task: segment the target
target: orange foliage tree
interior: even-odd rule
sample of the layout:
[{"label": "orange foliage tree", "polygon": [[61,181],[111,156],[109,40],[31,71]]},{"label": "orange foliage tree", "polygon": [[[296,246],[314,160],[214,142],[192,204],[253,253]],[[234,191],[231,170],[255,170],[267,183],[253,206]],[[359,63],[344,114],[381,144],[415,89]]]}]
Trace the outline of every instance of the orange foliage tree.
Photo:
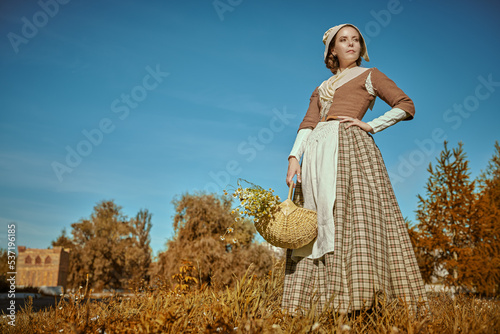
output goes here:
[{"label": "orange foliage tree", "polygon": [[141,210],[135,218],[129,219],[122,214],[121,208],[112,201],[102,201],[96,205],[89,219],[82,219],[78,222],[72,224],[72,238],[68,237],[64,229],[62,235],[52,242],[52,246],[59,246],[70,248],[70,265],[68,277],[68,287],[77,288],[81,285],[85,285],[88,276],[90,287],[97,291],[104,289],[126,289],[130,280],[146,279],[151,261],[151,251],[150,244],[151,214],[146,210]]},{"label": "orange foliage tree", "polygon": [[468,164],[462,143],[450,152],[445,141],[444,150],[440,153],[435,169],[431,163],[428,169],[430,176],[426,186],[426,197],[418,195],[419,203],[417,214],[418,224],[410,228],[410,233],[424,280],[428,283],[436,279],[450,286],[471,291],[488,296],[499,295],[500,273],[500,145],[495,144],[496,151],[487,168],[477,180],[471,180]]},{"label": "orange foliage tree", "polygon": [[199,284],[207,284],[217,286],[231,285],[234,278],[242,275],[252,263],[252,273],[259,276],[267,274],[272,267],[274,253],[266,246],[253,242],[256,231],[253,225],[249,220],[242,220],[235,229],[222,240],[222,236],[228,227],[232,225],[237,215],[232,213],[232,200],[227,197],[219,197],[213,194],[199,194],[195,195],[185,194],[179,199],[173,201],[176,211],[173,225],[175,233],[174,237],[166,242],[167,249],[158,255],[157,273],[160,277],[169,280],[178,273],[180,267],[189,260],[196,270],[191,275],[196,278]]},{"label": "orange foliage tree", "polygon": [[470,278],[468,274],[471,264],[469,263],[474,245],[471,235],[471,222],[474,222],[476,214],[475,203],[475,182],[471,180],[468,164],[462,143],[459,143],[459,147],[450,151],[445,141],[444,149],[440,154],[435,167],[430,164],[428,169],[430,176],[426,186],[426,198],[418,195],[419,203],[417,213],[419,235],[416,239],[417,256],[425,281],[430,282],[432,277],[437,277],[442,280],[448,285],[457,287],[468,286]]},{"label": "orange foliage tree", "polygon": [[481,174],[478,180],[480,191],[477,204],[478,216],[478,227],[474,234],[476,243],[475,256],[473,260],[477,269],[475,273],[475,288],[479,293],[490,296],[496,296],[500,295],[500,146],[498,142],[495,143],[495,152],[488,165],[486,170]]}]

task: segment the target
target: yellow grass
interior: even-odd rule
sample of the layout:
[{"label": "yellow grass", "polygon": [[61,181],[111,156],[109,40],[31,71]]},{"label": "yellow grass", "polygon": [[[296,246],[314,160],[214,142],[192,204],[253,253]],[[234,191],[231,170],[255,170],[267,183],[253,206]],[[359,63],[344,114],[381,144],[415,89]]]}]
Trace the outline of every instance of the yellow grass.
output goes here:
[{"label": "yellow grass", "polygon": [[236,282],[235,287],[218,290],[208,287],[201,288],[173,289],[161,286],[128,296],[113,296],[98,302],[88,300],[86,288],[78,291],[84,298],[61,299],[57,307],[42,312],[33,312],[29,305],[16,314],[16,327],[9,326],[7,317],[0,320],[0,333],[7,333],[500,333],[500,301],[488,301],[462,295],[453,298],[444,294],[436,294],[430,297],[430,313],[426,317],[415,318],[403,308],[392,305],[385,305],[376,311],[364,312],[350,317],[338,314],[309,312],[304,315],[288,315],[280,309],[283,275],[283,268],[279,266],[265,278],[259,279],[247,274]]}]

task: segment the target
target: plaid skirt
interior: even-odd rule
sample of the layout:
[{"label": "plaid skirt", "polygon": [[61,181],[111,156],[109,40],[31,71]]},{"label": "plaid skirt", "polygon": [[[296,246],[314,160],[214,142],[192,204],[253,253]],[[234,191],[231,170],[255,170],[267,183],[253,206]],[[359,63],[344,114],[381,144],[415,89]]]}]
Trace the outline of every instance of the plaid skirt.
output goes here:
[{"label": "plaid skirt", "polygon": [[303,258],[297,262],[291,259],[292,250],[287,251],[282,308],[290,312],[306,311],[312,308],[321,311],[328,307],[340,313],[347,313],[372,307],[379,297],[389,300],[399,299],[413,306],[420,305],[427,306],[427,300],[424,286],[405,222],[397,203],[381,153],[370,135],[356,126],[345,129],[345,123],[341,123],[339,128],[336,191],[336,198],[333,213],[335,224],[335,250],[317,259]]}]

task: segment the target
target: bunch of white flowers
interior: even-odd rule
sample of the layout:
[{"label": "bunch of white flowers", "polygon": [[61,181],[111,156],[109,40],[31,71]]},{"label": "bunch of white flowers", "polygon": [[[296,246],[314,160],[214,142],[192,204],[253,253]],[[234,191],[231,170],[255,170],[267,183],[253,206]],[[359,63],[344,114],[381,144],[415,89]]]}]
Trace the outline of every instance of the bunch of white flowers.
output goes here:
[{"label": "bunch of white flowers", "polygon": [[[239,222],[242,218],[239,215],[251,218],[254,222],[258,222],[264,220],[272,219],[274,214],[277,210],[281,202],[279,196],[274,195],[274,190],[270,188],[267,190],[259,186],[244,180],[238,180],[238,186],[231,195],[235,198],[239,199],[240,203],[231,213],[234,214],[240,214],[235,218],[235,222]],[[228,227],[225,234],[220,238],[224,240],[226,234],[233,232],[233,227]],[[242,187],[242,182],[247,182],[250,186],[246,187]],[[225,196],[230,195],[225,189],[224,192]]]}]

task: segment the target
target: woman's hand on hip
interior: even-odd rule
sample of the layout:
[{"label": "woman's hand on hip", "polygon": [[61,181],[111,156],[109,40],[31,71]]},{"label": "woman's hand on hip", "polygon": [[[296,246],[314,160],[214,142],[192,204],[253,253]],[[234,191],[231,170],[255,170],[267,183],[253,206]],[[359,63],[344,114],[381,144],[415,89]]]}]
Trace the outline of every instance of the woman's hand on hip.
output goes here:
[{"label": "woman's hand on hip", "polygon": [[341,123],[348,123],[346,127],[347,128],[351,127],[352,126],[357,126],[363,130],[367,132],[371,132],[373,129],[371,126],[364,122],[358,119],[346,116],[337,116],[337,118],[341,119],[340,122]]},{"label": "woman's hand on hip", "polygon": [[292,156],[290,156],[288,160],[289,160],[287,175],[286,180],[286,184],[289,186],[293,181],[294,176],[297,175],[297,182],[301,182],[301,169],[300,164],[296,157]]}]

